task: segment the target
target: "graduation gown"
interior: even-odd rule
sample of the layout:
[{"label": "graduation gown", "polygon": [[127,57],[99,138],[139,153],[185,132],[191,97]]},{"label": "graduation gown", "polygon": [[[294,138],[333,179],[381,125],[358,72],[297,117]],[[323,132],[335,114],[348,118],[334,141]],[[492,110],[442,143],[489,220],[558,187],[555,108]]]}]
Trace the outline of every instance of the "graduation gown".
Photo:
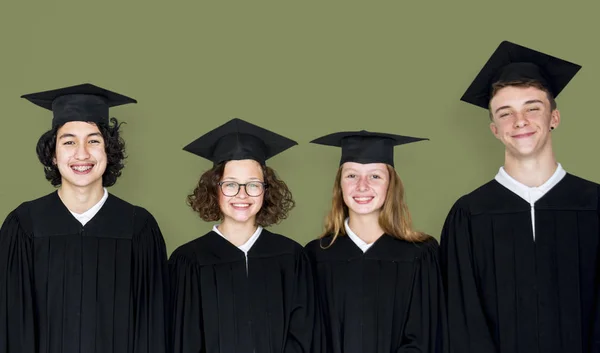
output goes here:
[{"label": "graduation gown", "polygon": [[379,353],[428,352],[444,351],[441,345],[445,329],[442,285],[437,253],[438,245],[434,238],[422,243],[411,243],[383,234],[365,253],[347,236],[339,236],[329,248],[323,250],[319,244],[329,245],[332,237],[315,240],[306,245],[306,249],[314,265],[320,309],[323,323],[319,339],[327,341],[320,346],[323,353]]},{"label": "graduation gown", "polygon": [[443,270],[446,289],[452,352],[469,353],[551,353],[600,352],[600,247],[599,208],[600,192],[599,185],[568,174],[534,204],[535,240],[533,234],[530,204],[494,180],[458,200],[450,211],[444,226],[441,241]]},{"label": "graduation gown", "polygon": [[315,304],[313,279],[309,261],[300,245],[290,239],[263,229],[261,234],[247,254],[247,264],[244,252],[213,231],[178,248],[170,257],[171,290],[173,319],[172,327],[173,341],[173,351],[177,353],[276,353],[309,352],[312,339],[315,316]]},{"label": "graduation gown", "polygon": [[166,352],[165,308],[166,278],[167,273],[165,244],[156,221],[147,211],[110,195],[98,213],[84,226],[76,220],[59,198],[56,191],[44,197],[24,203],[8,215],[0,230],[0,353],[14,353],[37,352],[49,353]]}]

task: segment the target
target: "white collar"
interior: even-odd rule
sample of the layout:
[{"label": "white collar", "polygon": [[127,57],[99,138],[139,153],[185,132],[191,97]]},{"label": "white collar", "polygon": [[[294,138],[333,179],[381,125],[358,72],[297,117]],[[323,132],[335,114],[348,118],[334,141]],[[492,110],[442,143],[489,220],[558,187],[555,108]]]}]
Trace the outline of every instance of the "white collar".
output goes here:
[{"label": "white collar", "polygon": [[496,181],[511,191],[531,204],[533,204],[560,182],[567,173],[559,162],[556,170],[550,178],[545,183],[538,187],[530,187],[521,183],[512,177],[505,171],[504,167],[500,167],[498,174],[494,177]]},{"label": "white collar", "polygon": [[[248,252],[257,240],[259,237],[264,227],[258,226],[256,230],[250,238],[243,244],[237,247],[239,249],[244,252],[246,256]],[[221,236],[227,240],[229,240],[217,229],[218,225],[214,225],[212,229],[212,231],[213,231]]]},{"label": "white collar", "polygon": [[105,203],[108,197],[108,193],[106,188],[102,188],[104,189],[104,193],[102,198],[96,204],[86,211],[80,214],[73,212],[69,210],[74,217],[84,226],[96,215]]},{"label": "white collar", "polygon": [[345,230],[350,239],[363,251],[363,253],[367,251],[374,243],[369,244],[365,242],[349,228],[349,218],[345,218],[344,224]]}]

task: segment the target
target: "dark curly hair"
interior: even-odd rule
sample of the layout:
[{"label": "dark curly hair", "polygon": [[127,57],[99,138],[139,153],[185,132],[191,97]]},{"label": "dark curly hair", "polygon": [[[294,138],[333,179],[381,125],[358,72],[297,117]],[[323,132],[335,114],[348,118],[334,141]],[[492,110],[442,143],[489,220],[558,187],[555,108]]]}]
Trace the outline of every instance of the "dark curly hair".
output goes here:
[{"label": "dark curly hair", "polygon": [[[103,137],[105,145],[105,150],[107,157],[107,166],[102,178],[103,186],[108,187],[113,186],[116,182],[118,177],[121,176],[124,167],[125,151],[125,142],[120,136],[120,128],[123,123],[119,123],[116,118],[111,118],[109,124],[96,124]],[[62,125],[53,128],[42,135],[38,141],[36,148],[38,158],[43,165],[46,179],[55,187],[61,185],[61,175],[58,168],[53,160],[55,156],[56,148],[57,133]]]},{"label": "dark curly hair", "polygon": [[[267,184],[264,194],[264,199],[263,204],[256,216],[256,223],[261,226],[265,227],[278,223],[287,218],[289,212],[295,205],[291,192],[283,181],[278,178],[275,172],[271,167],[261,166],[265,183]],[[187,202],[192,209],[199,214],[200,218],[208,222],[213,222],[222,220],[223,216],[219,206],[219,193],[221,192],[218,184],[223,176],[226,162],[224,162],[203,173],[197,185],[192,194],[188,195]]]}]

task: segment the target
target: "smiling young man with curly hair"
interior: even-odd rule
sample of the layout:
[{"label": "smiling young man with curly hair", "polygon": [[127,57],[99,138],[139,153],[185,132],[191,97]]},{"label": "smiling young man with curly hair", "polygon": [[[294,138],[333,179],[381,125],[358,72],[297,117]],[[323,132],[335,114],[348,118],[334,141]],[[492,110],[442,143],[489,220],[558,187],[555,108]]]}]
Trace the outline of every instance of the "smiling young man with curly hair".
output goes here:
[{"label": "smiling young man with curly hair", "polygon": [[131,98],[88,84],[84,84],[22,96],[30,101],[53,112],[52,128],[38,139],[37,154],[44,168],[46,178],[57,190],[36,200],[25,202],[8,215],[0,231],[0,353],[32,352],[164,352],[166,348],[165,319],[166,253],[164,241],[157,223],[152,215],[144,209],[130,204],[108,193],[106,188],[115,184],[124,166],[125,145],[120,136],[120,124],[115,118],[109,119],[109,107],[137,102]]}]

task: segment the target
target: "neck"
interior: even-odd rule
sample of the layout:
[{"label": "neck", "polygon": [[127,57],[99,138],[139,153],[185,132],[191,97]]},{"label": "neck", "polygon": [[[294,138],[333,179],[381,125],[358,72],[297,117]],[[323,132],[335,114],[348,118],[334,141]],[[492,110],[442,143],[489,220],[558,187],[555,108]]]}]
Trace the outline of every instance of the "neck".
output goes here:
[{"label": "neck", "polygon": [[258,227],[254,224],[254,220],[250,220],[244,223],[232,221],[227,219],[225,219],[221,224],[217,226],[218,229],[226,238],[229,241],[234,245],[239,247],[240,246],[247,242],[250,237],[256,232],[257,228]]},{"label": "neck", "polygon": [[59,196],[64,205],[71,211],[79,214],[84,213],[100,201],[104,194],[104,190],[101,184],[96,187],[76,187],[66,184],[62,184],[58,191]]},{"label": "neck", "polygon": [[351,212],[349,218],[349,226],[354,233],[362,240],[366,243],[370,244],[374,242],[381,237],[385,233],[382,229],[379,224],[379,213],[375,212],[367,215],[358,215]]},{"label": "neck", "polygon": [[505,156],[505,161],[504,168],[507,173],[516,180],[529,187],[537,187],[545,183],[555,172],[558,165],[553,153],[550,149],[547,153],[529,158],[516,158],[507,152]]}]

